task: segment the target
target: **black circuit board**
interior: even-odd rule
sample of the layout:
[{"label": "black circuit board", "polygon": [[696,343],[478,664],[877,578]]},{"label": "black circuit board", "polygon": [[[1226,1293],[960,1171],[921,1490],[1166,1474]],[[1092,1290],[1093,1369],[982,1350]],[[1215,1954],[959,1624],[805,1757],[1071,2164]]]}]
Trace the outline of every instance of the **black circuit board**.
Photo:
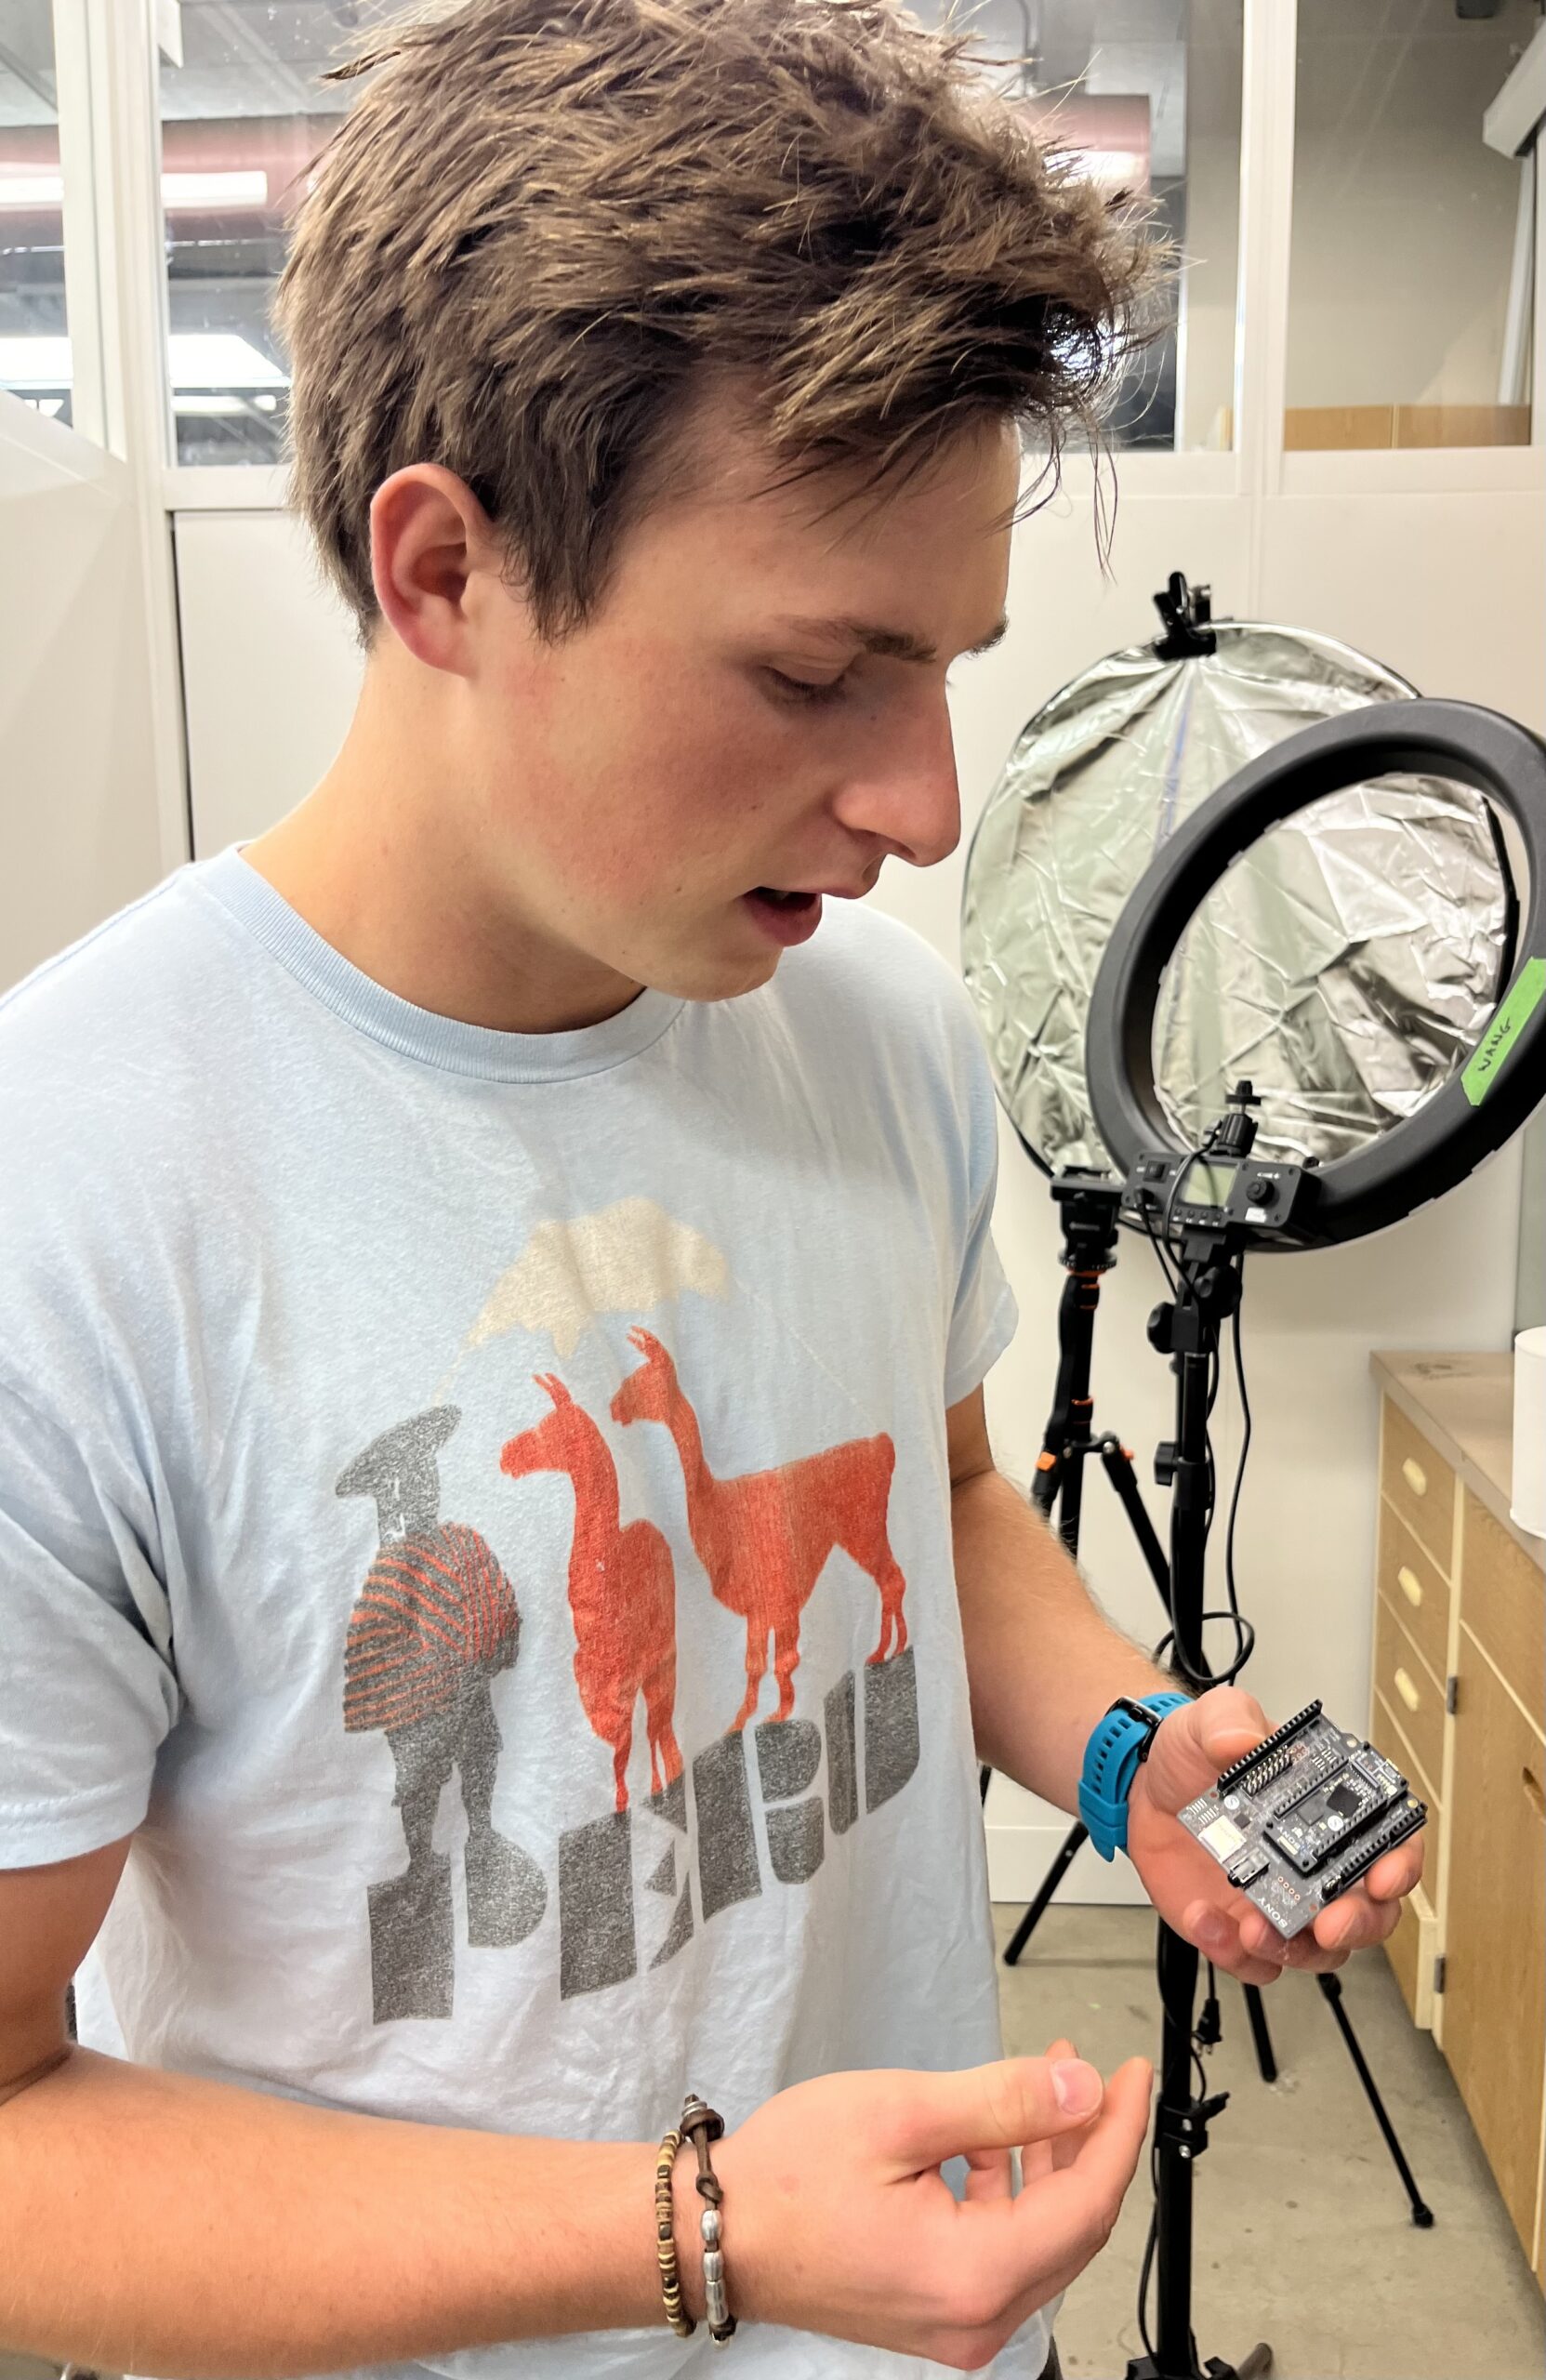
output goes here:
[{"label": "black circuit board", "polygon": [[1261,1910],[1286,1940],[1311,1925],[1318,1911],[1353,1884],[1383,1853],[1426,1823],[1427,1807],[1410,1793],[1406,1778],[1372,1745],[1328,1722],[1316,1700],[1222,1774],[1213,1788],[1181,1811],[1181,1821],[1219,1862],[1231,1884]]}]

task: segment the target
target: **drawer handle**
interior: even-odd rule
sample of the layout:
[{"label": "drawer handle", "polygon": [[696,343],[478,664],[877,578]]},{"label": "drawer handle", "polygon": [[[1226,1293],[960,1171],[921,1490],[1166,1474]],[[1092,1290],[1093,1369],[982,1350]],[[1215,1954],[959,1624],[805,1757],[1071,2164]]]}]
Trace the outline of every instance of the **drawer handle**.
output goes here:
[{"label": "drawer handle", "polygon": [[1397,1692],[1408,1712],[1416,1712],[1420,1707],[1420,1692],[1407,1671],[1399,1666],[1394,1672],[1394,1682]]},{"label": "drawer handle", "polygon": [[1526,1765],[1522,1770],[1522,1782],[1538,1818],[1546,1818],[1546,1797],[1540,1781]]},{"label": "drawer handle", "polygon": [[1397,1570],[1397,1581],[1409,1605],[1415,1608],[1420,1607],[1423,1599],[1422,1586],[1418,1577],[1409,1567],[1402,1566]]},{"label": "drawer handle", "polygon": [[1404,1478],[1414,1494],[1420,1497],[1425,1495],[1427,1488],[1426,1474],[1420,1465],[1411,1457],[1404,1459],[1401,1466]]}]

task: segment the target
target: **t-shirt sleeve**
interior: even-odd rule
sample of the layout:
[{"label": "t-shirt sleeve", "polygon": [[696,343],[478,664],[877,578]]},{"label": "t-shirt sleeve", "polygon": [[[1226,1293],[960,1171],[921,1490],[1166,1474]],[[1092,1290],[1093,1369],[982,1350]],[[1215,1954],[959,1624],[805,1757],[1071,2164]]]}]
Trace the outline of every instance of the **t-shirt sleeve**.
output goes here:
[{"label": "t-shirt sleeve", "polygon": [[967,1101],[967,1225],[947,1341],[945,1399],[949,1408],[976,1388],[1013,1338],[1019,1312],[992,1236],[992,1221],[998,1177],[998,1108],[986,1057],[971,1021],[959,1048]]},{"label": "t-shirt sleeve", "polygon": [[150,1549],[151,1527],[129,1468],[87,1452],[78,1435],[0,1380],[0,1868],[31,1866],[73,1858],[133,1832],[146,1815],[157,1752],[176,1717],[178,1702],[165,1590]]}]

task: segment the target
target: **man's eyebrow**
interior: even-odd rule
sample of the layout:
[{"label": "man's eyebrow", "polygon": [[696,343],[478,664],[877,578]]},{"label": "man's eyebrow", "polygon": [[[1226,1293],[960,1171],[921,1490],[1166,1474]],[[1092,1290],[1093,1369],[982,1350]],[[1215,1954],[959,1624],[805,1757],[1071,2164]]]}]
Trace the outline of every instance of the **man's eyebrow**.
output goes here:
[{"label": "man's eyebrow", "polygon": [[[936,661],[936,648],[908,632],[859,620],[847,615],[823,617],[787,616],[777,623],[779,628],[828,644],[856,642],[865,650],[880,656],[924,664]],[[1006,615],[983,641],[968,649],[971,655],[981,654],[998,644],[1007,633],[1009,623]]]}]

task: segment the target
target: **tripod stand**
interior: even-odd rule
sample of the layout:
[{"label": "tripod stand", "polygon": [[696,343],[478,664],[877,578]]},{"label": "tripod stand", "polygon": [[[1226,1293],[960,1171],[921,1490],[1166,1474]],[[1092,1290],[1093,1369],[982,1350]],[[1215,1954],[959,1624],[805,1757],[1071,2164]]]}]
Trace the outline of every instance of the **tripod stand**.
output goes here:
[{"label": "tripod stand", "polygon": [[[1101,1274],[1114,1267],[1120,1188],[1082,1169],[1069,1169],[1052,1184],[1064,1230],[1063,1263],[1069,1275],[1060,1310],[1060,1368],[1032,1499],[1047,1517],[1060,1505],[1059,1532],[1071,1554],[1077,1554],[1083,1461],[1096,1451],[1127,1513],[1171,1626],[1182,1670],[1199,1680],[1209,1675],[1201,1643],[1206,1552],[1213,1496],[1208,1435],[1211,1365],[1223,1324],[1237,1307],[1241,1277],[1224,1234],[1189,1237],[1181,1259],[1185,1295],[1158,1306],[1150,1321],[1150,1342],[1170,1356],[1177,1382],[1176,1440],[1161,1448],[1157,1474],[1172,1490],[1169,1565],[1140,1497],[1130,1456],[1114,1436],[1092,1434],[1090,1362]],[[1201,2365],[1191,2328],[1192,2179],[1195,2161],[1208,2147],[1208,2125],[1227,2102],[1227,2094],[1193,2096],[1193,2022],[1198,1952],[1160,1922],[1156,1964],[1163,2016],[1160,2092],[1156,2115],[1156,2247],[1159,2316],[1156,2344],[1127,2368],[1131,2380],[1257,2380],[1271,2368],[1271,2348],[1260,2344],[1236,2366],[1212,2357]],[[1316,1981],[1335,2017],[1409,2200],[1414,2225],[1427,2228],[1434,2219],[1420,2194],[1346,2014],[1337,1977],[1321,1975]],[[1087,1832],[1075,1824],[1004,1955],[1014,1964]],[[1247,1985],[1246,1997],[1260,2069],[1269,2082],[1276,2072],[1259,1990]],[[1238,1123],[1248,1150],[1251,1129],[1242,1107]]]}]

